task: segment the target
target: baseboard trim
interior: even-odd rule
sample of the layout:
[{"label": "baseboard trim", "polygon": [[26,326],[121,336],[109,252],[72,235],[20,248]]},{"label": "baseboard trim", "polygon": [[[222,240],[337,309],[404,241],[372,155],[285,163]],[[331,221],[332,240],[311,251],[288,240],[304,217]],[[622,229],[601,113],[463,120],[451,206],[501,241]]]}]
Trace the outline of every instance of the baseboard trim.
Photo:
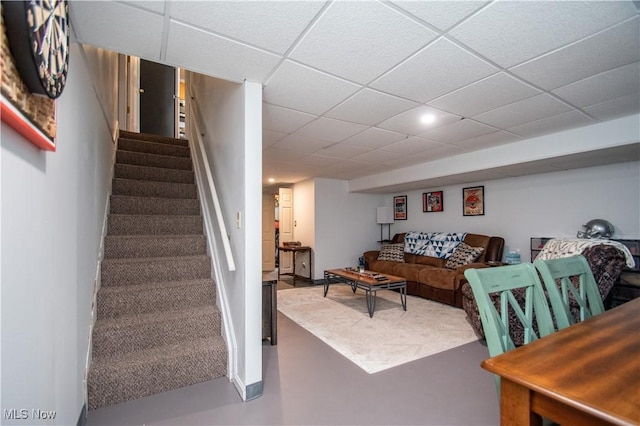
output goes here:
[{"label": "baseboard trim", "polygon": [[248,401],[261,397],[263,394],[263,381],[260,381],[247,386],[246,387],[246,395],[245,402]]},{"label": "baseboard trim", "polygon": [[81,410],[76,426],[86,426],[87,422],[87,406],[88,405],[84,404]]}]

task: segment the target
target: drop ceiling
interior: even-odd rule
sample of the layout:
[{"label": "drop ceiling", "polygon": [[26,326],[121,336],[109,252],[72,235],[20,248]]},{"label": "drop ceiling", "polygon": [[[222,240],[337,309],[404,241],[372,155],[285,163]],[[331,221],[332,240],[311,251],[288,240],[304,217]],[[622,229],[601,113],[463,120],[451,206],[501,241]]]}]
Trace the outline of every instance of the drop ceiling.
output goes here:
[{"label": "drop ceiling", "polygon": [[[637,2],[627,1],[388,1],[148,1],[95,2],[71,1],[70,11],[77,41],[235,82],[252,81],[263,84],[263,179],[275,178],[278,186],[316,177],[351,180],[521,141],[556,132],[596,124],[627,116],[640,117],[640,16]],[[378,187],[378,192],[404,190],[545,171],[640,160],[639,140],[625,146],[519,165],[506,158],[502,167],[486,171]],[[436,115],[436,122],[428,126],[419,120],[426,112]]]}]

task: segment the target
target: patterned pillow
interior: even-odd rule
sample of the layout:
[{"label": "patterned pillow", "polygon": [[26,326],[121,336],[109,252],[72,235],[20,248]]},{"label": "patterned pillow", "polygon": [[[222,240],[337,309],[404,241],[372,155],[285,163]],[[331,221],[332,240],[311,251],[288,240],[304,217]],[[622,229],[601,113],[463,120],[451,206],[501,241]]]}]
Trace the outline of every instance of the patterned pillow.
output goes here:
[{"label": "patterned pillow", "polygon": [[483,251],[485,249],[482,247],[472,247],[463,242],[461,242],[457,247],[453,253],[446,262],[445,267],[451,269],[456,269],[461,266],[471,263],[477,259]]},{"label": "patterned pillow", "polygon": [[404,243],[399,243],[395,244],[383,244],[377,260],[383,260],[399,262],[404,262]]}]

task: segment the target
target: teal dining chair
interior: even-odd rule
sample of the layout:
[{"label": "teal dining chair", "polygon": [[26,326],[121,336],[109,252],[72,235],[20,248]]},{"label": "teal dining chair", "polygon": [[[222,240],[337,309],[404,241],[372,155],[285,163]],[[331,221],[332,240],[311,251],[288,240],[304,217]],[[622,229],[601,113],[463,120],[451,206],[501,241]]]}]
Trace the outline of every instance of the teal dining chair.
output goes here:
[{"label": "teal dining chair", "polygon": [[[510,332],[510,325],[517,325],[524,330],[524,345],[554,332],[552,317],[536,270],[532,264],[528,263],[514,265],[477,269],[467,269],[464,273],[471,287],[476,300],[490,356],[494,357],[515,348]],[[498,394],[500,394],[500,377],[494,375]],[[537,332],[534,326],[534,320],[537,327]]]},{"label": "teal dining chair", "polygon": [[[582,321],[605,311],[602,298],[590,267],[583,255],[576,255],[571,257],[545,260],[535,260],[534,265],[540,273],[556,320],[557,329],[563,329],[579,321]],[[577,286],[572,282],[571,277],[576,277]],[[572,306],[577,317],[572,314]]]}]

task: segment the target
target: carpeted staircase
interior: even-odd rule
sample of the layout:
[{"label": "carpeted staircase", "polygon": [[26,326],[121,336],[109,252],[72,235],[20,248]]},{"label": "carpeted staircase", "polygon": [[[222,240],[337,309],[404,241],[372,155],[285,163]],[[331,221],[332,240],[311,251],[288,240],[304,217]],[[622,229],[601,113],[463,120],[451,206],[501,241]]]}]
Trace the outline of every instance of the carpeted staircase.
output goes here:
[{"label": "carpeted staircase", "polygon": [[203,226],[188,143],[184,140],[121,131],[118,145],[101,276],[101,287],[97,296],[97,319],[93,332],[92,360],[88,380],[89,409],[94,409],[224,376],[227,372],[227,349],[221,334],[221,315],[216,305],[215,284],[211,278],[211,261],[207,254]]}]

